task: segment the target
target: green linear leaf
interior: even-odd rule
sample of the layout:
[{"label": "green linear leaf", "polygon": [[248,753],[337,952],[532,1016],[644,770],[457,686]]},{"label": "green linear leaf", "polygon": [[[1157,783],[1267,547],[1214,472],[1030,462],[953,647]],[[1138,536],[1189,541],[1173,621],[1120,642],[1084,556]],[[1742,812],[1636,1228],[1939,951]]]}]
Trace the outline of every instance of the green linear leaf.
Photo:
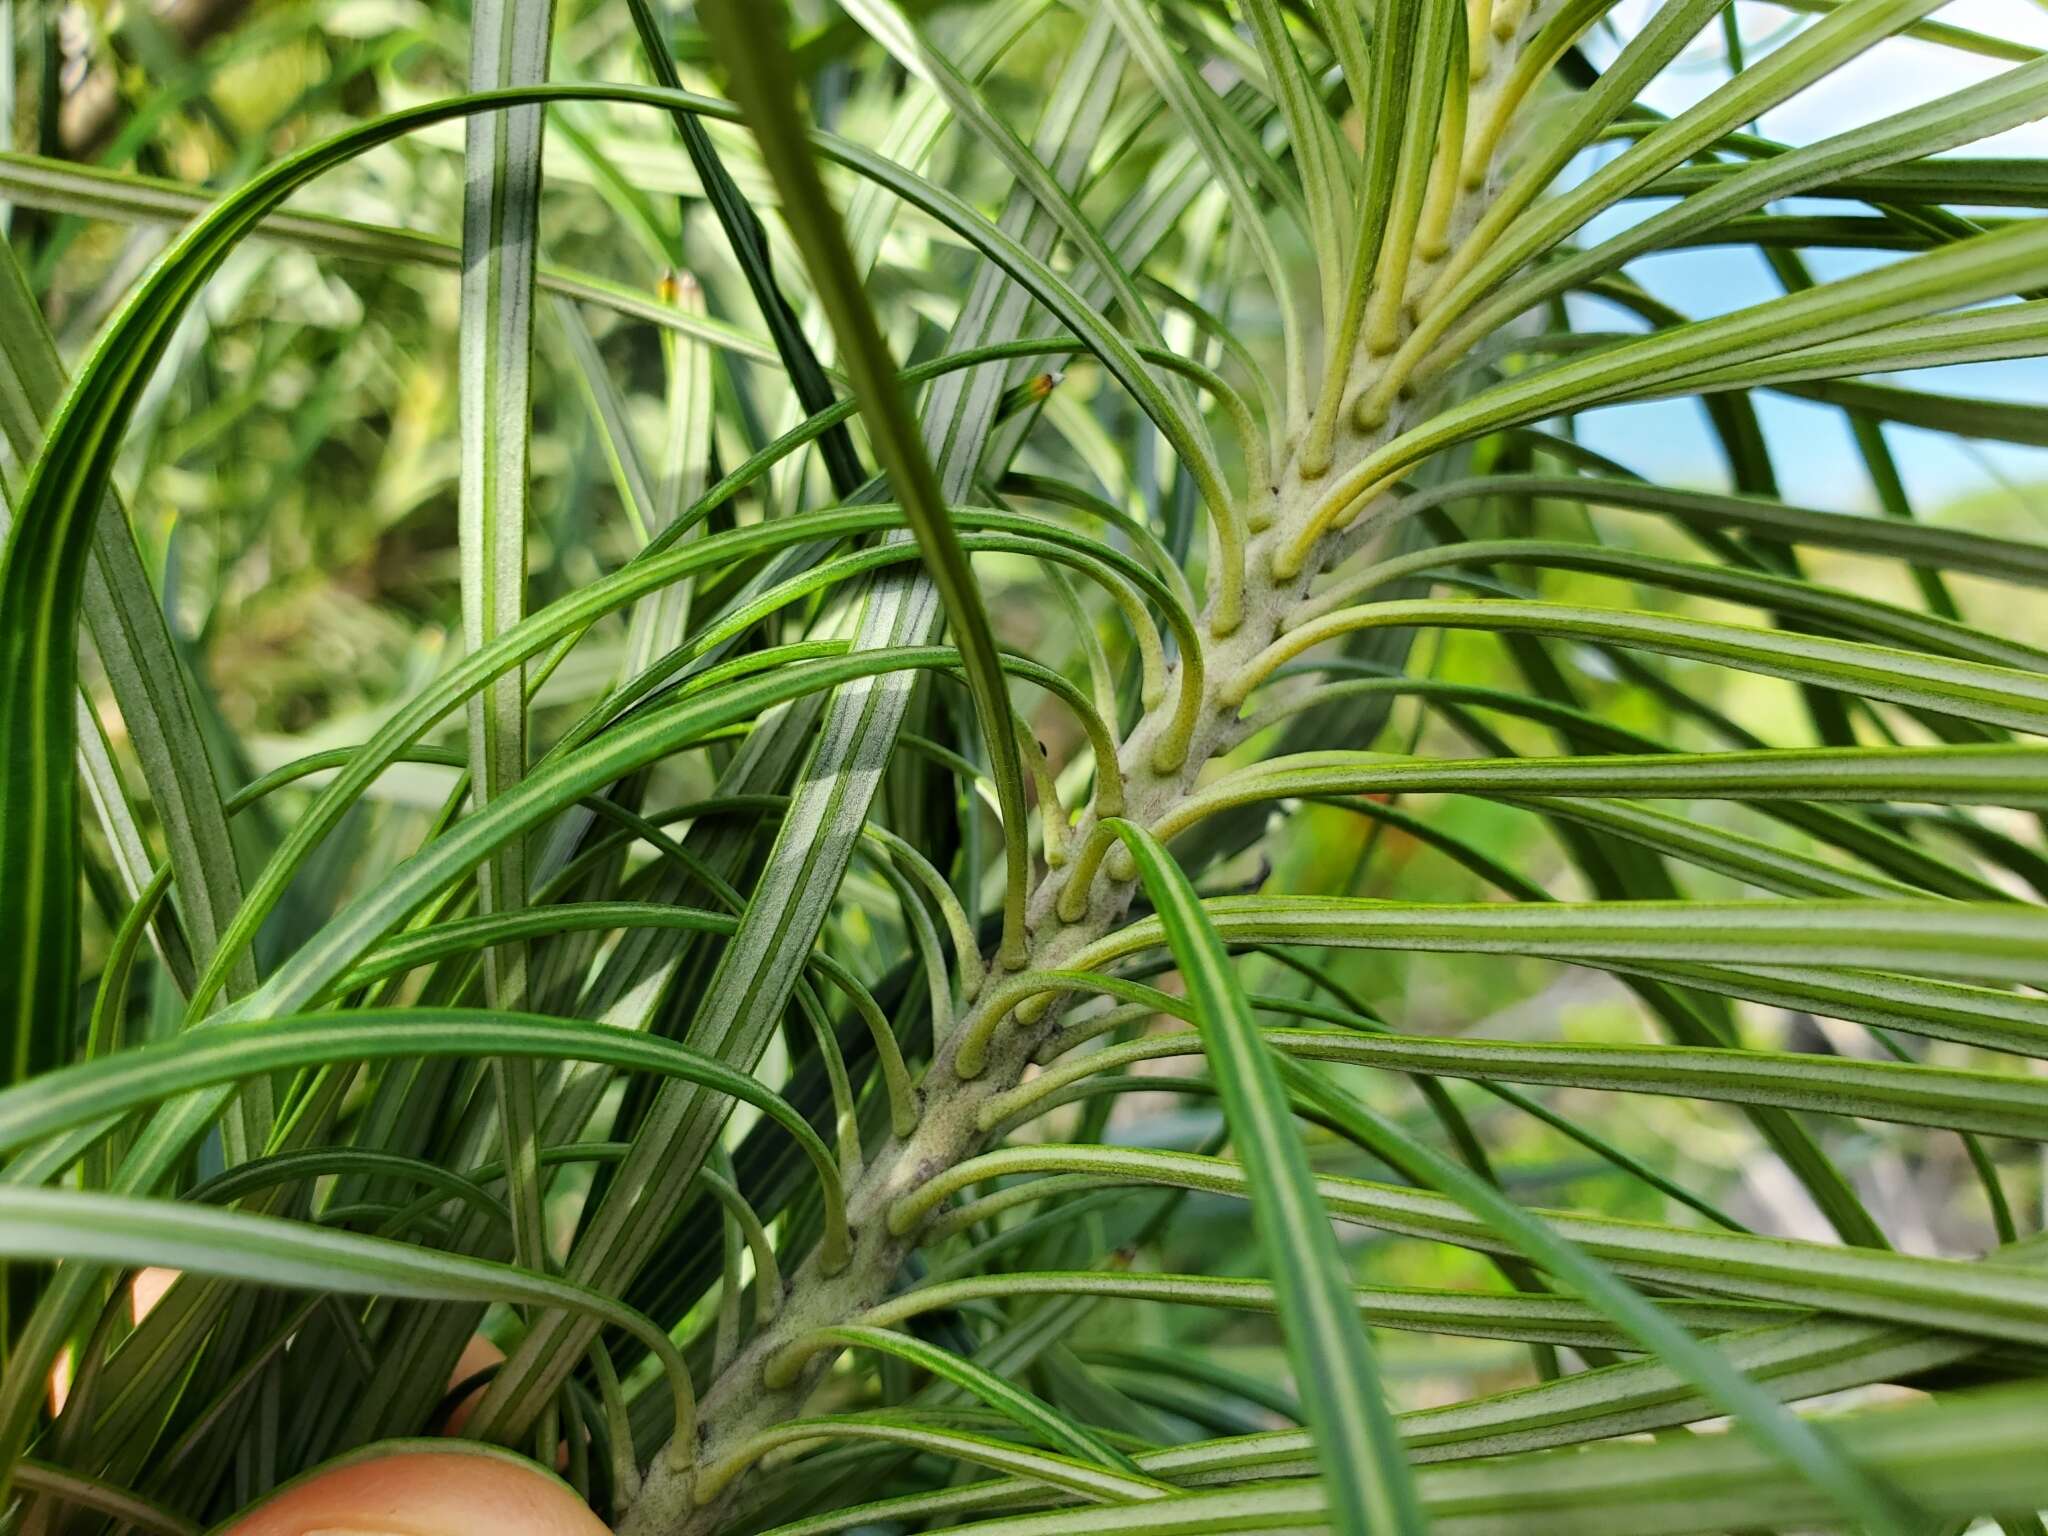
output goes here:
[{"label": "green linear leaf", "polygon": [[1938,803],[2037,806],[2048,793],[2048,749],[2002,745],[1925,748],[1809,748],[1697,754],[1622,754],[1551,758],[1406,759],[1362,753],[1311,753],[1259,762],[1221,778],[1162,819],[1160,829],[1169,834],[1227,805],[1297,795],[1438,792],[1669,798],[1705,797],[1745,800],[1878,801],[1894,798]]},{"label": "green linear leaf", "polygon": [[1237,703],[1276,667],[1329,638],[1366,629],[1410,625],[1437,626],[1608,643],[1830,687],[1862,696],[2040,734],[2048,732],[2048,687],[2030,670],[1935,657],[1891,647],[1684,617],[1673,613],[1651,613],[1509,599],[1396,600],[1347,608],[1301,625],[1280,637],[1222,689],[1225,702]]},{"label": "green linear leaf", "polygon": [[1285,339],[1288,416],[1291,422],[1305,419],[1308,398],[1306,347],[1310,329],[1299,285],[1289,281],[1288,271],[1239,165],[1239,159],[1218,120],[1230,109],[1193,71],[1170,42],[1144,0],[1106,0],[1103,10],[1113,18],[1131,53],[1194,143],[1207,170],[1229,198],[1239,217],[1238,229],[1252,245],[1279,304]]},{"label": "green linear leaf", "polygon": [[[118,433],[190,297],[237,243],[296,186],[357,153],[424,124],[481,111],[570,99],[624,100],[728,114],[727,106],[674,92],[620,87],[536,87],[484,93],[396,113],[311,147],[273,166],[189,230],[130,299],[86,372],[76,381],[26,488],[0,588],[15,593],[5,604],[6,688],[0,695],[0,719],[9,720],[0,830],[9,864],[27,877],[9,886],[0,926],[21,949],[23,1016],[15,1037],[25,1052],[39,1036],[33,1019],[58,1017],[56,1008],[35,1006],[69,993],[76,965],[75,784],[69,769],[70,696],[76,671],[75,620],[89,519],[78,509],[95,505],[106,484]],[[920,204],[979,231],[991,255],[1049,300],[1113,363],[1131,358],[1119,374],[1147,400],[1158,394],[1123,344],[1082,306],[1061,301],[1068,290],[1035,259],[960,204],[913,178],[897,178],[847,145],[839,152],[858,168],[878,172]]]},{"label": "green linear leaf", "polygon": [[[1557,954],[1573,963],[1592,964],[1613,972],[1858,1022],[2030,1056],[2048,1055],[2048,1008],[2029,995],[1870,970],[1819,963],[1701,962],[1693,958],[1658,959],[1647,942],[1640,953]],[[1457,922],[1408,924],[1415,909],[1392,904],[1397,912],[1357,906],[1334,922],[1319,925],[1310,942],[1340,947],[1437,949],[1443,952],[1487,952],[1483,943],[1453,934]],[[983,1036],[996,1027],[1002,1010],[1037,992],[1114,986],[1115,978],[1087,977],[1071,970],[1021,974],[969,1027]],[[1263,947],[1276,940],[1260,935],[1256,919],[1245,917],[1240,942]],[[1239,919],[1224,913],[1226,928],[1236,929]],[[1102,944],[1117,948],[1115,935]]]},{"label": "green linear leaf", "polygon": [[[2026,62],[2042,56],[2041,51],[2016,40],[1989,35],[1942,22],[1920,21],[1905,29],[1902,35],[1968,53],[2015,62]],[[1825,16],[1841,7],[1843,0],[1769,0],[1783,9]]]},{"label": "green linear leaf", "polygon": [[[1560,902],[1542,906],[1423,904],[1327,897],[1215,897],[1204,904],[1225,942],[1337,943],[1384,947],[1443,948],[1451,952],[1542,955],[1596,961],[1729,965],[1735,968],[1796,966],[1909,968],[1937,976],[1997,975],[2001,981],[2038,983],[2048,976],[2048,912],[2038,908],[1955,902],[1777,901],[1742,902],[1658,901]],[[1157,918],[1143,918],[1093,943],[1068,960],[1073,969],[1090,969],[1165,940]]]},{"label": "green linear leaf", "polygon": [[[1674,167],[1938,7],[1939,0],[1850,0],[1818,25],[1799,34],[1677,116],[1656,126],[1625,152],[1555,198],[1531,206],[1585,141],[1568,136],[1527,165],[1441,272],[1424,301],[1424,316],[1388,372],[1395,382],[1432,349],[1472,301],[1630,191]],[[1639,67],[1654,73],[1721,8],[1717,5],[1682,8],[1670,3],[1631,48],[1641,50]],[[1594,93],[1613,114],[1632,104],[1650,76],[1644,72],[1609,93],[1596,85]]]},{"label": "green linear leaf", "polygon": [[[2025,670],[2048,669],[2048,651],[2003,639],[1974,627],[1811,581],[1704,562],[1679,560],[1610,546],[1537,539],[1497,539],[1445,545],[1383,560],[1351,579],[1338,579],[1290,616],[1296,622],[1344,607],[1359,597],[1415,575],[1473,565],[1514,564],[1612,575],[1653,586],[1742,603],[1773,613],[1814,620],[1853,638],[1873,640]],[[1498,585],[1475,589],[1497,593]]]},{"label": "green linear leaf", "polygon": [[[768,235],[750,203],[742,196],[695,113],[673,111],[675,128],[707,199],[766,323],[780,362],[805,412],[814,416],[831,403],[831,386],[796,313],[778,285],[768,250]],[[652,11],[656,0],[626,0],[645,56],[657,83],[679,93],[683,86],[665,36]],[[832,486],[841,497],[852,496],[866,478],[845,427],[835,425],[819,438],[819,453]]]},{"label": "green linear leaf", "polygon": [[[1143,1475],[1135,1463],[1092,1431],[1036,1397],[970,1361],[917,1338],[881,1327],[847,1324],[825,1329],[813,1336],[839,1345],[864,1348],[891,1355],[968,1391],[1039,1438],[1049,1448],[1080,1460],[1090,1461],[1137,1478]],[[1170,1485],[1158,1484],[1159,1492],[1170,1492]]]},{"label": "green linear leaf", "polygon": [[[1814,190],[1815,195],[1842,196],[1878,205],[1902,206],[1923,203],[1986,206],[2040,207],[2048,198],[2048,175],[2038,160],[1974,155],[1927,158],[1861,173],[1852,178]],[[1741,163],[1723,161],[1679,167],[1642,189],[1643,196],[1691,196],[1728,176],[1742,174]]]},{"label": "green linear leaf", "polygon": [[[1788,382],[1776,373],[1756,381],[1794,396],[1836,406],[1870,419],[1890,421],[1957,436],[2048,447],[2048,410],[2023,402],[1945,395],[1858,380],[1821,377],[1816,369],[1799,366],[1793,372],[1803,378]],[[2048,351],[2048,331],[2039,331],[2022,347],[2000,346],[1999,356],[2038,356]],[[1947,356],[1945,347],[1941,357],[1904,359],[1915,366],[1972,360]],[[1721,387],[1718,381],[1702,385],[1702,389]]]},{"label": "green linear leaf", "polygon": [[[45,1074],[33,1084],[0,1091],[0,1149],[15,1149],[130,1110],[257,1074],[340,1061],[493,1054],[533,1059],[580,1059],[683,1078],[758,1108],[792,1135],[810,1158],[825,1189],[828,1225],[843,1201],[835,1162],[810,1125],[790,1104],[749,1076],[664,1037],[620,1031],[600,1024],[492,1009],[401,1008],[304,1014],[245,1024],[210,1027]],[[844,1228],[836,1228],[827,1249],[845,1243]]]},{"label": "green linear leaf", "polygon": [[1849,1458],[1824,1430],[1783,1410],[1775,1398],[1619,1279],[1612,1270],[1558,1232],[1549,1223],[1298,1063],[1287,1061],[1282,1069],[1291,1090],[1400,1168],[1450,1197],[1533,1261],[1563,1281],[1637,1338],[1641,1345],[1726,1409],[1759,1450],[1784,1463],[1868,1531],[1903,1533],[1923,1518],[1907,1491],[1877,1478],[1870,1469]]},{"label": "green linear leaf", "polygon": [[[1988,1339],[2048,1340],[2048,1278],[2021,1265],[2018,1250],[1985,1260],[1940,1259],[1723,1231],[1703,1231],[1531,1208],[1562,1237],[1632,1279],[1740,1300],[1803,1306],[1849,1316],[1969,1333]],[[965,1160],[896,1202],[891,1225],[912,1231],[953,1194],[985,1179],[1035,1172],[1056,1176],[1003,1187],[998,1193],[948,1213],[927,1230],[932,1236],[1025,1200],[1107,1185],[1151,1184],[1244,1197],[1250,1185],[1241,1166],[1229,1160],[1197,1154],[1134,1148],[1056,1144],[1004,1148]],[[1315,1180],[1321,1198],[1333,1216],[1395,1233],[1490,1252],[1510,1251],[1515,1246],[1455,1201],[1406,1186],[1326,1175]]]},{"label": "green linear leaf", "polygon": [[[1292,1058],[1378,1067],[1416,1073],[1774,1105],[2033,1140],[2048,1139],[2048,1086],[2017,1076],[1789,1053],[1674,1046],[1556,1045],[1467,1037],[1449,1040],[1338,1031],[1269,1028],[1262,1032],[1266,1044]],[[1019,1104],[1091,1075],[1140,1061],[1199,1053],[1200,1038],[1190,1034],[1155,1034],[1052,1067],[1014,1098]]]},{"label": "green linear leaf", "polygon": [[[82,165],[16,152],[0,152],[0,192],[17,205],[115,223],[181,227],[204,215],[215,203],[210,195],[175,182],[129,171]],[[437,235],[314,212],[274,211],[264,218],[252,235],[319,255],[460,270],[460,242]],[[561,297],[590,303],[751,360],[773,364],[780,361],[771,341],[706,316],[679,311],[656,296],[594,274],[541,264],[536,271],[536,285]]]},{"label": "green linear leaf", "polygon": [[1945,893],[1929,892],[1904,881],[1870,875],[1687,817],[1624,801],[1533,797],[1522,803],[1550,818],[1574,822],[1731,876],[1778,895],[1908,900]]},{"label": "green linear leaf", "polygon": [[1513,317],[1592,276],[1613,271],[1634,256],[1682,243],[1685,237],[1780,199],[1966,144],[2048,114],[2048,60],[2037,60],[1931,102],[1743,167],[1621,233],[1545,266],[1510,284],[1462,317],[1439,344],[1451,355]]},{"label": "green linear leaf", "polygon": [[[1521,1536],[1685,1536],[1793,1522],[1824,1523],[1834,1514],[1828,1501],[1742,1436],[1685,1436],[1661,1445],[1619,1444],[1568,1453],[1523,1454],[1430,1469],[1422,1475],[1422,1501],[1443,1536],[1488,1536],[1510,1528]],[[1827,1427],[1847,1452],[1907,1487],[1929,1512],[1960,1520],[2040,1503],[2048,1480],[2027,1453],[2026,1431],[2048,1397],[2032,1384],[1951,1396],[1895,1411],[1875,1411],[1836,1418]],[[1311,1532],[1327,1525],[1326,1497],[1312,1481],[1262,1481],[1252,1486],[1201,1490],[1142,1505],[1000,1516],[947,1527],[977,1536],[1193,1536],[1217,1530]],[[819,1536],[859,1523],[996,1505],[1005,1484],[987,1483],[941,1495],[885,1501],[775,1528],[769,1536]],[[1249,1437],[1188,1448],[1217,1461],[1241,1447],[1250,1456],[1273,1444],[1275,1437]],[[1268,1450],[1267,1478],[1287,1465]]]},{"label": "green linear leaf", "polygon": [[[1301,696],[1309,701],[1341,690],[1365,693],[1413,694],[1444,717],[1481,751],[1499,756],[1495,737],[1478,729],[1464,706],[1503,712],[1558,730],[1566,744],[1576,751],[1634,756],[1671,756],[1672,748],[1655,738],[1623,728],[1580,709],[1520,693],[1433,678],[1393,677],[1369,668],[1364,675],[1348,675]],[[1756,800],[1763,813],[1926,893],[1975,900],[2002,900],[2007,893],[1998,885],[1917,844],[1815,799],[1772,799]],[[1287,699],[1253,713],[1245,728],[1254,731],[1293,712],[1294,700]],[[1945,796],[1956,789],[1952,767],[1929,763],[1927,784]],[[1289,668],[1323,673],[1348,670],[1341,658]],[[1882,766],[1883,750],[1859,761],[1852,777]],[[1339,759],[1311,756],[1304,761],[1334,763]],[[1818,780],[1807,780],[1811,788],[1818,792]],[[1801,773],[1797,758],[1787,760]],[[1763,750],[1746,740],[1746,749]]]},{"label": "green linear leaf", "polygon": [[[921,1286],[882,1303],[861,1316],[866,1327],[895,1326],[908,1319],[977,1300],[1078,1294],[1179,1305],[1270,1312],[1278,1306],[1278,1293],[1273,1281],[1191,1274],[1153,1274],[1116,1270],[1008,1272]],[[1541,1293],[1499,1293],[1354,1285],[1351,1292],[1361,1316],[1372,1326],[1471,1336],[1626,1348],[1628,1338],[1583,1301]],[[1771,1308],[1717,1301],[1662,1300],[1656,1304],[1693,1328],[1714,1331],[1763,1325],[1777,1320]],[[777,1376],[794,1372],[796,1357],[814,1347],[803,1339],[769,1367]]]},{"label": "green linear leaf", "polygon": [[694,1412],[688,1370],[664,1331],[638,1312],[600,1293],[517,1267],[262,1215],[112,1194],[0,1185],[0,1252],[9,1257],[58,1259],[132,1267],[154,1265],[250,1283],[329,1292],[443,1300],[512,1301],[584,1312],[633,1334],[659,1359],[674,1393],[679,1423],[689,1423]]},{"label": "green linear leaf", "polygon": [[[1053,0],[999,0],[979,16],[971,35],[960,39],[956,66],[965,78],[978,82],[1044,17]],[[919,80],[895,104],[895,113],[881,150],[893,160],[910,167],[922,165],[953,118],[944,95]],[[894,213],[892,202],[871,182],[863,182],[850,195],[846,219],[850,239],[863,272],[872,270]],[[859,36],[863,30],[850,14],[844,19],[848,31]]]},{"label": "green linear leaf", "polygon": [[[470,117],[466,124],[462,276],[458,334],[460,443],[458,517],[463,633],[469,651],[481,650],[525,618],[532,397],[533,306],[545,109],[536,105]],[[536,1152],[538,1108],[532,1064],[509,1060],[493,1065],[500,1133],[505,1151],[516,1255],[523,1267],[542,1272],[549,1266]],[[478,0],[471,12],[470,88],[477,91],[541,82],[547,73],[555,0]],[[515,668],[495,678],[470,698],[468,736],[472,801],[480,811],[516,786],[527,769],[525,672]],[[479,900],[484,913],[514,912],[525,904],[528,879],[523,839],[513,838],[479,868]],[[486,951],[485,992],[495,1007],[518,1008],[529,999],[525,950],[516,943]]]},{"label": "green linear leaf", "polygon": [[783,1445],[824,1438],[872,1439],[1018,1474],[1038,1483],[1112,1506],[1160,1498],[1158,1483],[1148,1478],[1137,1477],[1060,1454],[1033,1450],[991,1437],[949,1430],[886,1414],[846,1414],[790,1420],[761,1432],[724,1461],[705,1467],[699,1475],[697,1498],[707,1502],[759,1457]]},{"label": "green linear leaf", "polygon": [[14,1483],[22,1492],[46,1497],[132,1525],[139,1530],[167,1536],[200,1536],[200,1528],[194,1523],[156,1505],[129,1490],[66,1468],[24,1458],[15,1468]]},{"label": "green linear leaf", "polygon": [[[1666,1428],[1713,1416],[1715,1405],[1687,1387],[1663,1361],[1644,1357],[1488,1397],[1404,1413],[1399,1420],[1411,1455],[1418,1463],[1459,1462]],[[1970,1358],[1984,1347],[1967,1339],[1881,1325],[1811,1318],[1724,1335],[1713,1344],[1734,1364],[1787,1402],[1878,1381],[1901,1379]],[[1184,1481],[1196,1475],[1219,1487],[1303,1475],[1311,1469],[1306,1432],[1289,1430],[1179,1446],[1138,1456],[1141,1467]],[[878,1519],[965,1514],[1002,1508],[1014,1500],[1019,1484],[995,1480],[939,1493],[885,1500],[844,1513]],[[786,1527],[788,1532],[829,1531],[855,1522],[832,1515]],[[1422,1472],[1425,1490],[1436,1473]]]},{"label": "green linear leaf", "polygon": [[[742,923],[691,1023],[691,1039],[737,1063],[752,1064],[766,1047],[830,907],[896,742],[911,694],[900,686],[856,682],[835,692],[815,725],[824,746],[803,771]],[[1056,291],[1028,283],[1051,249],[1055,229],[1026,193],[1013,192],[1003,216],[1003,238],[1013,259],[983,263],[943,357],[929,367],[935,383],[926,407],[926,441],[949,502],[965,498],[987,454],[1006,455],[1012,447],[993,441],[1005,370],[960,365],[1026,334],[1031,292],[1060,304]],[[654,1253],[661,1226],[648,1215],[681,1199],[724,1119],[723,1105],[679,1090],[658,1094],[617,1183],[635,1194],[609,1196],[591,1216],[571,1261],[592,1281],[624,1285]],[[1032,150],[1064,180],[1078,182],[1116,86],[1119,57],[1107,25],[1092,24],[1066,65],[1048,104]],[[529,1422],[550,1384],[574,1364],[578,1330],[543,1318],[501,1374],[478,1413]],[[862,648],[926,641],[935,633],[941,610],[929,581],[920,575],[883,580],[870,590],[854,640]],[[741,758],[723,787],[742,790],[781,787],[746,777],[773,760],[773,747],[756,759]],[[1076,318],[1100,325],[1078,295]],[[799,749],[808,717],[795,722]]]},{"label": "green linear leaf", "polygon": [[[118,501],[110,496],[98,511],[83,598],[85,617],[177,867],[186,932],[205,962],[242,896],[239,870],[220,806],[220,793],[188,687],[187,666],[178,654]],[[0,257],[0,327],[8,336],[0,358],[6,377],[0,419],[13,469],[32,460],[48,416],[63,396],[66,380],[54,341],[9,245]],[[254,968],[244,962],[231,977],[231,991],[237,995],[254,985]],[[193,975],[174,966],[172,975],[181,987],[190,987]],[[13,523],[10,509],[0,511],[0,539]]]},{"label": "green linear leaf", "polygon": [[1225,1119],[1252,1191],[1254,1224],[1277,1288],[1282,1331],[1314,1436],[1336,1526],[1349,1535],[1424,1530],[1406,1460],[1399,1446],[1369,1340],[1357,1320],[1346,1271],[1289,1112],[1275,1060],[1260,1035],[1227,954],[1188,880],[1157,840],[1133,823],[1112,819],[1104,824],[1130,852],[1194,1005],[1202,1045],[1222,1097]]},{"label": "green linear leaf", "polygon": [[1285,577],[1301,567],[1315,539],[1368,493],[1436,450],[1492,430],[1678,385],[1692,377],[1771,358],[1793,349],[1875,331],[1881,327],[2039,287],[2048,275],[2048,232],[2038,220],[2023,220],[1875,269],[1708,319],[1680,325],[1482,390],[1369,453],[1326,491],[1316,511],[1276,559],[1275,575]]},{"label": "green linear leaf", "polygon": [[861,284],[841,223],[818,174],[797,107],[794,69],[772,18],[764,38],[756,15],[751,29],[735,0],[703,0],[699,13],[730,74],[740,103],[782,195],[782,208],[837,337],[878,458],[904,510],[959,647],[997,786],[1008,855],[1001,957],[1013,968],[1023,964],[1025,904],[1029,882],[1022,773],[1010,730],[1010,707],[990,623],[950,517],[943,492],[897,381],[897,370]]},{"label": "green linear leaf", "polygon": [[[774,275],[766,234],[755,212],[734,183],[695,113],[675,109],[671,115],[700,183],[767,324],[778,357],[805,413],[815,415],[830,405],[833,393],[809,340]],[[627,0],[646,60],[658,84],[674,92],[682,87],[666,38],[652,8],[659,0]],[[820,436],[820,453],[837,495],[851,498],[866,478],[845,428],[835,425]]]},{"label": "green linear leaf", "polygon": [[[1359,217],[1353,194],[1358,172],[1355,155],[1341,137],[1287,26],[1276,0],[1248,0],[1244,7],[1271,91],[1286,125],[1322,285],[1324,323],[1327,327],[1341,311],[1348,250],[1347,226]],[[1371,219],[1374,195],[1373,170],[1369,157],[1365,177],[1366,217]],[[1377,153],[1382,123],[1366,129],[1368,157]]]},{"label": "green linear leaf", "polygon": [[1495,494],[1562,499],[1602,509],[1656,513],[1708,529],[1731,528],[1752,530],[1784,542],[1887,556],[1942,569],[1961,571],[2025,585],[2048,585],[2048,547],[1964,530],[1801,507],[1758,496],[1725,495],[1676,489],[1640,481],[1588,476],[1498,475],[1455,480],[1403,498],[1369,521],[1373,529],[1445,505]]}]

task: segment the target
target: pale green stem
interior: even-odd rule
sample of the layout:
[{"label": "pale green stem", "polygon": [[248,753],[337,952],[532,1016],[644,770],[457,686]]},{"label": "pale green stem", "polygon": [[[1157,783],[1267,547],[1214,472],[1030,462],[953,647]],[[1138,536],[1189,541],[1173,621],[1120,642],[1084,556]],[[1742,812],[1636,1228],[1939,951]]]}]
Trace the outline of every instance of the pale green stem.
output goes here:
[{"label": "pale green stem", "polygon": [[698,1179],[737,1225],[753,1258],[756,1272],[755,1307],[757,1321],[764,1324],[776,1314],[781,1301],[782,1283],[772,1241],[754,1209],[734,1184],[725,1177],[706,1169],[698,1173]]}]

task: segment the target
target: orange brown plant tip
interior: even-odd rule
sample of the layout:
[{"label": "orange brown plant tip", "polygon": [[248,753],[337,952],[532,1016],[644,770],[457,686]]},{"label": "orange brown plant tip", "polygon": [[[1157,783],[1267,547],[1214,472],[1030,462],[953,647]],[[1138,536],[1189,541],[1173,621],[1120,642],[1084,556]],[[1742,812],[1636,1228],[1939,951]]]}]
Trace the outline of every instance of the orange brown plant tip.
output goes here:
[{"label": "orange brown plant tip", "polygon": [[216,1536],[487,1536],[610,1536],[609,1530],[564,1483],[531,1462],[505,1451],[478,1446],[458,1448],[443,1442],[394,1442],[367,1448],[303,1476],[218,1530]]}]

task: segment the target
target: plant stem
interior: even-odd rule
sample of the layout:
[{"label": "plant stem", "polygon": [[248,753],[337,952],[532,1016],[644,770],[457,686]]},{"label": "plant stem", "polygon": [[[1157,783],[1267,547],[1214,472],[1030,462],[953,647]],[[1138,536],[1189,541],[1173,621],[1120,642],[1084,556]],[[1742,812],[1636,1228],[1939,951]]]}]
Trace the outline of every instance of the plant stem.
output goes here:
[{"label": "plant stem", "polygon": [[[1015,1087],[1060,1020],[1055,1007],[994,1032],[975,1076],[962,1077],[957,1056],[973,1032],[959,1027],[939,1045],[923,1080],[923,1116],[911,1136],[887,1140],[846,1196],[847,1221],[854,1237],[851,1263],[829,1274],[813,1254],[792,1272],[779,1313],[729,1363],[701,1399],[694,1456],[658,1455],[641,1496],[619,1522],[619,1536],[707,1536],[720,1529],[745,1478],[733,1478],[703,1505],[696,1501],[697,1468],[720,1465],[771,1426],[797,1416],[836,1356],[830,1349],[814,1353],[786,1386],[768,1387],[769,1365],[798,1341],[860,1315],[887,1299],[920,1235],[892,1236],[888,1215],[898,1196],[981,1149],[988,1137],[981,1127],[983,1106]],[[1273,555],[1298,538],[1324,488],[1281,475],[1267,526],[1248,542],[1241,623],[1218,639],[1206,622],[1201,697],[1184,754],[1166,753],[1173,767],[1162,772],[1160,746],[1177,729],[1172,687],[1162,705],[1148,710],[1121,749],[1126,818],[1149,827],[1190,797],[1206,763],[1241,739],[1237,708],[1223,699],[1224,681],[1238,675],[1278,636],[1330,553],[1327,545],[1286,578],[1273,575]],[[1040,878],[1027,903],[1025,971],[1052,970],[1120,922],[1137,888],[1113,866],[1096,882],[1078,919],[1065,921],[1057,910],[1069,880],[1089,871],[1072,862]],[[1412,407],[1397,405],[1382,425],[1363,433],[1346,420],[1337,444],[1340,461],[1356,463],[1405,428]],[[1538,3],[1520,17],[1520,31],[1500,45],[1496,62],[1511,62],[1549,8]],[[1460,234],[1476,221],[1495,183],[1460,194],[1452,223]],[[971,1019],[1008,977],[994,969],[982,981],[964,1017]],[[1410,275],[1411,293],[1433,280],[1436,264],[1418,255]],[[1097,818],[1092,808],[1073,834],[1077,845],[1091,841]]]}]

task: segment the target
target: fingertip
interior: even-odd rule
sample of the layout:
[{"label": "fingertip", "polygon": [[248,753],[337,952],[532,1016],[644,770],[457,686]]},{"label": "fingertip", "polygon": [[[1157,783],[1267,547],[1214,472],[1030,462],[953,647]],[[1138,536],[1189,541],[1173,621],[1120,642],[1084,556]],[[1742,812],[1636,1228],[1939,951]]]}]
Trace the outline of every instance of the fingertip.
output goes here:
[{"label": "fingertip", "polygon": [[217,1536],[306,1536],[345,1530],[352,1536],[611,1536],[608,1530],[567,1485],[521,1457],[481,1447],[459,1449],[436,1446],[372,1449],[305,1475],[222,1528]]}]

